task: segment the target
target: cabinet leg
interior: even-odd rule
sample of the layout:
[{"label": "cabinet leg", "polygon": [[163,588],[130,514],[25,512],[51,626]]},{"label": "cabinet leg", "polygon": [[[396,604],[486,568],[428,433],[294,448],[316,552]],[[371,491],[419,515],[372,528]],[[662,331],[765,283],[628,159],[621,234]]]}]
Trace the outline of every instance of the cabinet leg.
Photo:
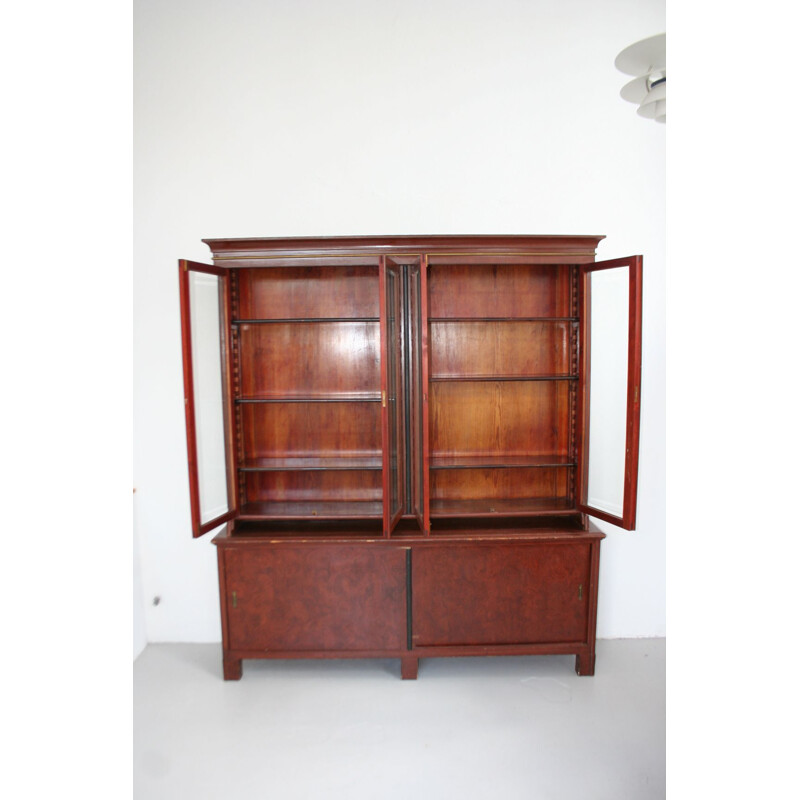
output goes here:
[{"label": "cabinet leg", "polygon": [[242,676],[242,660],[225,656],[223,658],[223,674],[224,680],[239,680]]},{"label": "cabinet leg", "polygon": [[417,658],[401,658],[401,676],[405,681],[406,679],[413,680],[417,679],[419,659]]},{"label": "cabinet leg", "polygon": [[576,658],[575,668],[576,672],[579,676],[593,676],[595,671],[595,654],[594,649],[577,655]]}]

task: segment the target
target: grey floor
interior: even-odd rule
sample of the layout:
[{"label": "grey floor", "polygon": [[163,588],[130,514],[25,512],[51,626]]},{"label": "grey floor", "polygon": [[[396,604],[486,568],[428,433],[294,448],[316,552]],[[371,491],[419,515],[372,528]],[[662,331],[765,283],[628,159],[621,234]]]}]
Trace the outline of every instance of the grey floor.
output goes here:
[{"label": "grey floor", "polygon": [[422,660],[417,681],[400,681],[399,661],[245,661],[242,681],[223,682],[219,645],[149,645],[134,664],[134,799],[139,800],[266,798],[281,800],[324,798],[424,800],[428,798],[638,800],[665,797],[665,639],[600,640],[594,678],[575,676],[572,657],[556,656]]}]

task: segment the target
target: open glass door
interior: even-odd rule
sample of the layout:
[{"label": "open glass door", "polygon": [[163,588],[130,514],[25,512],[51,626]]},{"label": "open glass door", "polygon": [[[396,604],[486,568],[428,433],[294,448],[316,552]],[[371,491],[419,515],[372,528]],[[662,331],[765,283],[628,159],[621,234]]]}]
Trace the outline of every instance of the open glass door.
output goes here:
[{"label": "open glass door", "polygon": [[641,255],[581,266],[580,278],[580,371],[579,498],[578,507],[581,511],[629,530],[635,529],[638,465],[641,357],[642,264]]},{"label": "open glass door", "polygon": [[388,536],[403,514],[404,505],[405,451],[405,420],[403,366],[402,360],[403,322],[402,268],[383,256],[380,261],[380,278],[381,308],[380,312],[383,452],[383,521],[384,535]]},{"label": "open glass door", "polygon": [[407,472],[410,476],[410,509],[416,518],[420,531],[429,536],[430,526],[429,494],[428,489],[429,477],[428,408],[427,400],[428,379],[427,342],[428,338],[427,305],[427,256],[422,256],[420,263],[408,264],[407,281],[408,292],[407,315],[409,329],[407,351],[410,365],[409,396],[409,458],[412,466]]},{"label": "open glass door", "polygon": [[229,327],[227,270],[182,259],[179,264],[185,403],[191,513],[193,536],[197,537],[217,527],[234,516],[235,512],[229,409],[227,403],[229,379],[226,340],[226,331]]}]

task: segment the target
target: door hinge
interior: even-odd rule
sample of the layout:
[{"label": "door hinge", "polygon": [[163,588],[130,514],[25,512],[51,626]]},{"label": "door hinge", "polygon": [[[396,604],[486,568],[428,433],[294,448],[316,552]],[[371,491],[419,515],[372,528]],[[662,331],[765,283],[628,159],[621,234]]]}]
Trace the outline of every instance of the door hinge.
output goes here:
[{"label": "door hinge", "polygon": [[578,599],[582,599],[583,593],[583,585],[581,584],[579,584],[578,591]]},{"label": "door hinge", "polygon": [[381,394],[382,402],[382,407],[386,409],[386,392],[382,390]]},{"label": "door hinge", "polygon": [[237,608],[237,592],[233,590],[232,595],[232,606],[233,608]]}]

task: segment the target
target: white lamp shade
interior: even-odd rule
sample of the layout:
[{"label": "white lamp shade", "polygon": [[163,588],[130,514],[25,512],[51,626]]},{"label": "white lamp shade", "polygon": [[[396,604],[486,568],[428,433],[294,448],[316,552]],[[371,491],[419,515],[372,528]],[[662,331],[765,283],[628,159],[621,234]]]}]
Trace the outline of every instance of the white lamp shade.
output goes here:
[{"label": "white lamp shade", "polygon": [[624,85],[619,95],[625,100],[639,105],[638,115],[661,122],[666,121],[666,34],[659,34],[629,46],[618,55],[614,64],[620,71],[636,77]]}]

